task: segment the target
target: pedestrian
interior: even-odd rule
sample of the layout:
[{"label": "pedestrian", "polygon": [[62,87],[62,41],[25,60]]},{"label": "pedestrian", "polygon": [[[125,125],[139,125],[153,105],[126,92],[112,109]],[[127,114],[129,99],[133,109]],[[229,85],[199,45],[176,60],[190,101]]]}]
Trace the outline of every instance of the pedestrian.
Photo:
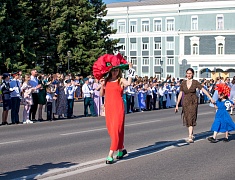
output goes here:
[{"label": "pedestrian", "polygon": [[46,95],[46,101],[47,99],[46,105],[47,119],[47,121],[52,121],[52,105],[54,93],[51,91],[51,87],[48,86],[46,89],[47,94]]},{"label": "pedestrian", "polygon": [[8,117],[8,113],[10,109],[11,111],[11,98],[10,94],[12,90],[10,87],[10,74],[8,73],[3,73],[2,78],[2,83],[0,88],[3,104],[2,121],[2,125],[8,125],[7,119]]},{"label": "pedestrian", "polygon": [[229,142],[228,133],[235,130],[235,124],[232,119],[227,110],[228,106],[231,106],[231,104],[235,105],[234,104],[231,100],[228,99],[228,97],[230,93],[230,87],[227,86],[229,85],[223,84],[217,84],[215,89],[218,90],[219,98],[216,102],[215,104],[215,108],[217,109],[215,116],[215,118],[211,128],[211,131],[213,131],[213,137],[209,137],[208,140],[213,143],[215,143],[217,142],[216,137],[218,133],[225,133],[225,139],[222,141],[227,142]]},{"label": "pedestrian", "polygon": [[184,97],[183,101],[182,110],[183,125],[187,127],[189,136],[187,142],[189,143],[193,143],[194,141],[193,131],[195,126],[196,126],[197,117],[198,109],[198,99],[196,93],[196,89],[202,90],[202,92],[206,94],[213,104],[215,102],[210,95],[202,86],[198,81],[193,79],[194,74],[194,70],[192,68],[188,68],[186,71],[186,75],[187,79],[183,81],[180,87],[180,92],[178,96],[177,104],[176,105],[175,112],[178,112],[178,107],[183,94],[184,92]]},{"label": "pedestrian", "polygon": [[73,82],[72,84],[71,79],[67,79],[69,80],[66,80],[66,88],[64,90],[66,96],[67,102],[67,118],[72,118],[73,113],[74,99],[74,95],[77,88],[74,84],[76,83]]},{"label": "pedestrian", "polygon": [[[230,95],[229,99],[232,101],[235,101],[235,76],[234,76],[230,85],[231,89],[230,91]],[[231,110],[230,115],[233,115],[233,107],[231,107]]]},{"label": "pedestrian", "polygon": [[123,92],[124,88],[130,85],[132,81],[132,77],[134,77],[135,69],[129,69],[129,75],[128,80],[122,78],[122,73],[121,69],[126,70],[132,67],[131,62],[128,66],[126,59],[125,61],[121,54],[114,55],[106,54],[98,58],[98,60],[94,63],[93,68],[93,74],[96,78],[100,80],[101,84],[100,95],[105,97],[105,112],[106,126],[111,140],[111,144],[108,156],[106,160],[106,164],[113,164],[114,160],[113,156],[115,151],[118,151],[116,159],[121,159],[128,153],[124,148],[124,130],[125,112],[123,98]]},{"label": "pedestrian", "polygon": [[59,119],[63,118],[62,113],[63,115],[67,114],[67,98],[65,94],[65,87],[63,81],[64,80],[61,80],[56,90],[57,98],[56,114],[57,114]]},{"label": "pedestrian", "polygon": [[42,114],[43,105],[47,104],[46,103],[46,83],[43,79],[42,75],[39,75],[38,78],[38,84],[41,85],[38,91],[38,105],[39,103],[38,112],[38,121],[41,121],[39,122],[43,121]]},{"label": "pedestrian", "polygon": [[127,152],[125,148],[124,150],[124,130],[125,112],[123,100],[123,89],[131,84],[134,70],[132,69],[132,65],[131,63],[129,64],[130,72],[129,70],[130,75],[127,80],[124,78],[122,78],[122,72],[119,68],[122,64],[119,66],[114,66],[109,73],[107,78],[101,80],[101,84],[102,84],[100,92],[101,96],[105,95],[105,110],[106,124],[109,135],[111,139],[111,143],[110,150],[108,156],[106,160],[106,164],[111,164],[115,161],[114,160],[113,156],[115,151],[118,151],[116,158],[118,159],[122,159],[125,154],[126,156]]},{"label": "pedestrian", "polygon": [[92,87],[94,90],[94,105],[95,113],[99,116],[101,116],[102,110],[101,111],[102,103],[102,97],[100,95],[100,91],[101,85],[98,79],[95,79],[93,85],[93,87]]},{"label": "pedestrian", "polygon": [[94,90],[92,88],[89,84],[89,79],[87,78],[85,78],[83,79],[85,83],[84,84],[82,87],[82,91],[84,98],[84,116],[87,117],[88,117],[88,107],[89,107],[91,114],[93,117],[97,116],[94,109],[94,102],[93,98],[94,94]]},{"label": "pedestrian", "polygon": [[38,106],[38,96],[39,88],[42,86],[39,84],[38,83],[37,75],[37,71],[38,70],[34,69],[31,71],[30,84],[33,88],[37,88],[36,89],[32,94],[33,101],[33,105],[31,105],[30,114],[29,118],[31,118],[29,119],[33,121],[37,120],[35,118]]},{"label": "pedestrian", "polygon": [[10,82],[10,88],[14,89],[13,90],[10,95],[11,95],[11,106],[12,104],[11,111],[11,118],[12,124],[18,124],[20,123],[19,118],[19,114],[21,98],[21,86],[19,80],[18,82],[19,74],[18,72],[14,72],[16,73],[12,73],[13,78]]},{"label": "pedestrian", "polygon": [[24,80],[23,84],[21,88],[22,94],[23,92],[22,102],[24,106],[23,115],[23,124],[29,124],[34,122],[30,120],[29,121],[29,116],[31,105],[33,104],[32,93],[35,89],[34,87],[33,89],[29,82],[30,78],[30,75],[28,74],[26,74]]}]

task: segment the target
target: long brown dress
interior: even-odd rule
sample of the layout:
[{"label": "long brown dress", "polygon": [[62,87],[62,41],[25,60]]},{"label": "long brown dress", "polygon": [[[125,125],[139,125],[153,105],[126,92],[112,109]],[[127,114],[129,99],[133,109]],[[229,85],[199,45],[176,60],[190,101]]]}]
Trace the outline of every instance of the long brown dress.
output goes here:
[{"label": "long brown dress", "polygon": [[183,81],[180,87],[180,91],[181,91],[184,93],[182,109],[183,125],[188,127],[191,126],[196,126],[197,115],[198,109],[198,98],[196,94],[196,90],[197,88],[201,90],[202,89],[202,85],[196,80],[192,80],[192,84],[190,88],[187,87],[187,80]]}]

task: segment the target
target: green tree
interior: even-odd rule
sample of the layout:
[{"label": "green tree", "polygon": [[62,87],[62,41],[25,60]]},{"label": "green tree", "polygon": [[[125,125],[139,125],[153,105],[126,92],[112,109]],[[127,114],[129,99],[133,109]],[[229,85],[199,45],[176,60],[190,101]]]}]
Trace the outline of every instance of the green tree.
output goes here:
[{"label": "green tree", "polygon": [[[106,6],[101,0],[56,0],[58,1],[53,1],[52,6],[54,7],[53,16],[51,16],[51,25],[50,30],[55,36],[57,40],[57,53],[59,56],[61,62],[66,68],[69,60],[70,66],[70,71],[75,72],[79,72],[86,75],[91,73],[91,69],[94,62],[97,58],[107,52],[113,52],[118,41],[119,40],[110,40],[108,35],[115,33],[115,30],[111,30],[110,25],[112,22],[112,20],[106,20],[102,18],[107,15]],[[67,51],[71,51],[71,56],[69,59],[67,56]]]},{"label": "green tree", "polygon": [[32,50],[30,40],[33,36],[33,32],[32,30],[33,26],[28,15],[30,11],[31,6],[29,1],[25,0],[2,0],[1,5],[0,14],[3,15],[0,21],[1,32],[0,35],[0,52],[3,65],[2,69],[10,72],[18,70],[24,70],[27,66],[27,64],[31,64],[33,58],[35,58],[35,55]]},{"label": "green tree", "polygon": [[[97,58],[105,53],[111,53],[118,48],[116,46],[118,40],[113,40],[109,38],[111,34],[116,33],[116,30],[112,30],[110,26],[113,20],[103,18],[107,15],[106,5],[100,0],[2,0],[0,4],[0,60],[6,70],[10,71],[21,70],[27,71],[32,68],[40,69],[44,72],[49,73],[57,71],[59,65],[62,65],[61,73],[67,71],[68,60],[70,63],[70,72],[79,72],[85,75],[91,74],[91,69],[94,62]],[[67,52],[71,50],[71,57],[68,57]]]}]

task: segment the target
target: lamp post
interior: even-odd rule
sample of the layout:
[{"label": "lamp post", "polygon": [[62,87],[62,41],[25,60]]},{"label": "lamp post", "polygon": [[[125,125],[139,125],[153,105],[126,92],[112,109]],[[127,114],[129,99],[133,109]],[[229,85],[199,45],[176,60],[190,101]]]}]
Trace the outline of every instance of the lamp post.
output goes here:
[{"label": "lamp post", "polygon": [[67,51],[68,63],[68,74],[70,71],[69,63],[71,55],[71,51]]},{"label": "lamp post", "polygon": [[163,67],[162,69],[163,64],[163,60],[161,58],[160,63],[161,67],[160,68],[160,79],[162,79],[163,71]]}]

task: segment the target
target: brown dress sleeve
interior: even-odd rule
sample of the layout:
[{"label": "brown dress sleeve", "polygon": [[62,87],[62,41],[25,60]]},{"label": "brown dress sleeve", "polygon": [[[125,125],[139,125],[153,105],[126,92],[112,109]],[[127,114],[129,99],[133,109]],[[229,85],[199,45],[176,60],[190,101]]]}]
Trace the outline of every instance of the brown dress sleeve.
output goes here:
[{"label": "brown dress sleeve", "polygon": [[201,90],[203,87],[197,80],[194,80],[195,83],[197,88]]},{"label": "brown dress sleeve", "polygon": [[184,91],[184,85],[182,85],[186,82],[184,81],[183,81],[180,86],[180,91]]}]

